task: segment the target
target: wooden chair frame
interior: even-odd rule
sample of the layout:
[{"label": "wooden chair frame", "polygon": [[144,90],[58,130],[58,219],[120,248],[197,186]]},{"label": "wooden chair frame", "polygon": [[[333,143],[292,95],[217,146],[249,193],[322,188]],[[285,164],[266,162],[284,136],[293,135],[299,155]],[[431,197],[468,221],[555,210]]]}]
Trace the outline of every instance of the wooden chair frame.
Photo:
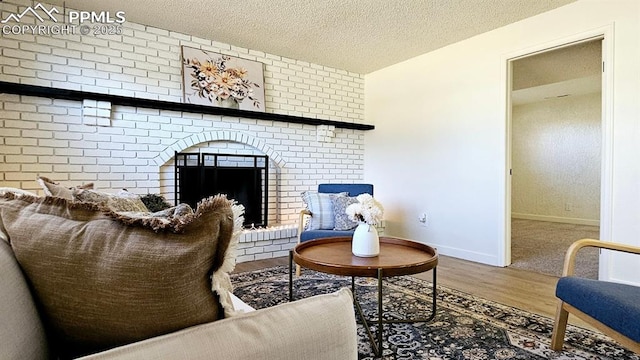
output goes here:
[{"label": "wooden chair frame", "polygon": [[[302,232],[304,228],[305,218],[307,216],[311,216],[311,212],[309,210],[305,209],[300,211],[299,215],[298,228],[298,235],[297,244],[301,243],[300,242],[300,237]],[[296,264],[296,277],[300,276],[301,270],[301,269],[300,265]]]},{"label": "wooden chair frame", "polygon": [[[640,353],[640,344],[584,313],[578,309],[560,300],[558,302],[554,325],[551,342],[551,349],[558,351],[562,350],[569,313],[573,314],[621,344],[623,346],[636,353]],[[576,257],[578,251],[585,247],[593,247],[635,254],[640,254],[640,247],[623,244],[590,239],[584,239],[574,242],[569,248],[565,256],[563,272],[563,276],[570,276],[574,274]]]}]

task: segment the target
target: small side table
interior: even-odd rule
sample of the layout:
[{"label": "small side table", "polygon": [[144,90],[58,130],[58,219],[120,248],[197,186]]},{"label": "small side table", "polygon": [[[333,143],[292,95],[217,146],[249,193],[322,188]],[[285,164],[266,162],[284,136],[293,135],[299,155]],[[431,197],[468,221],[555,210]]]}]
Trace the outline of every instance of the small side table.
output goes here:
[{"label": "small side table", "polygon": [[[312,240],[298,244],[289,254],[289,301],[293,300],[293,262],[300,266],[321,272],[335,275],[352,277],[352,290],[354,297],[354,302],[360,318],[367,332],[377,358],[382,355],[382,331],[384,323],[401,323],[430,322],[436,315],[436,269],[438,262],[438,255],[436,250],[429,246],[413,241],[389,237],[380,237],[380,256],[368,258],[354,256],[351,251],[351,237],[337,237]],[[416,319],[383,320],[382,294],[383,290],[383,278],[396,276],[416,274],[432,269],[433,275],[432,308],[429,317]],[[378,278],[378,319],[367,320],[355,293],[355,277],[365,277]],[[374,322],[378,324],[377,340],[373,337],[369,324]]]}]

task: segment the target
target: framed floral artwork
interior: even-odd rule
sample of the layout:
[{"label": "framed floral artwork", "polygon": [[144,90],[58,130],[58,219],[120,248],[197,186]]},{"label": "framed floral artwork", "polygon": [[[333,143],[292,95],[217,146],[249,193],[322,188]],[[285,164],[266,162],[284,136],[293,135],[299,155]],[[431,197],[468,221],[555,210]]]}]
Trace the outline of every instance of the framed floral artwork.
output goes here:
[{"label": "framed floral artwork", "polygon": [[261,112],[265,112],[264,76],[262,63],[189,47],[182,46],[183,80],[183,102],[188,103]]}]

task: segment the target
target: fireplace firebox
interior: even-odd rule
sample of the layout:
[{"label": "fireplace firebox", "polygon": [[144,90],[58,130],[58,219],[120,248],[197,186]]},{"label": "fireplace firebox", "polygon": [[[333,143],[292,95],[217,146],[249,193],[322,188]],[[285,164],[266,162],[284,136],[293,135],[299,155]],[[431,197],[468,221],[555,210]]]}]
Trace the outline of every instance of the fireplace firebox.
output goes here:
[{"label": "fireplace firebox", "polygon": [[204,198],[218,194],[226,194],[229,199],[233,199],[245,206],[245,227],[257,226],[267,226],[268,203],[268,156],[227,154],[193,153],[181,153],[175,152],[175,203],[186,203],[195,208],[197,202]]}]

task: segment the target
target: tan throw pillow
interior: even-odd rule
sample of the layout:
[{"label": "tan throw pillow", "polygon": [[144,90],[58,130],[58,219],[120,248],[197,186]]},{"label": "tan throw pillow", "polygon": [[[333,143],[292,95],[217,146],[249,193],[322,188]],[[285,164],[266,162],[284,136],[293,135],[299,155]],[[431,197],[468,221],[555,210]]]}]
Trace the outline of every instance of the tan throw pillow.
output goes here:
[{"label": "tan throw pillow", "polygon": [[21,189],[17,188],[7,187],[0,187],[0,195],[10,192],[19,195],[38,196],[37,194]]},{"label": "tan throw pillow", "polygon": [[65,187],[56,182],[53,181],[48,178],[44,177],[38,177],[37,181],[42,188],[46,196],[60,197],[69,200],[73,200],[72,190],[77,189],[93,189],[95,184],[90,183],[73,187]]},{"label": "tan throw pillow", "polygon": [[116,212],[148,212],[148,210],[138,195],[122,190],[116,194],[111,194],[94,190],[94,184],[90,183],[68,188],[61,185],[45,177],[38,177],[37,181],[43,189],[46,196],[58,197],[70,200],[84,202],[90,202],[106,206]]},{"label": "tan throw pillow", "polygon": [[[47,330],[57,353],[63,357],[73,357],[168,333],[194,325],[209,322],[223,317],[219,298],[228,298],[229,285],[219,274],[234,231],[234,214],[231,202],[221,195],[203,200],[195,211],[167,219],[149,218],[130,218],[107,210],[101,211],[98,204],[71,202],[60,198],[20,196],[9,193],[0,197],[0,217],[16,257],[30,283],[43,315]],[[215,280],[213,287],[218,292],[212,293],[212,274]]]},{"label": "tan throw pillow", "polygon": [[111,194],[88,189],[74,189],[72,192],[72,196],[73,200],[83,202],[90,202],[106,206],[116,212],[148,212],[148,210],[138,195],[129,192],[125,190],[122,190],[116,194]]}]

